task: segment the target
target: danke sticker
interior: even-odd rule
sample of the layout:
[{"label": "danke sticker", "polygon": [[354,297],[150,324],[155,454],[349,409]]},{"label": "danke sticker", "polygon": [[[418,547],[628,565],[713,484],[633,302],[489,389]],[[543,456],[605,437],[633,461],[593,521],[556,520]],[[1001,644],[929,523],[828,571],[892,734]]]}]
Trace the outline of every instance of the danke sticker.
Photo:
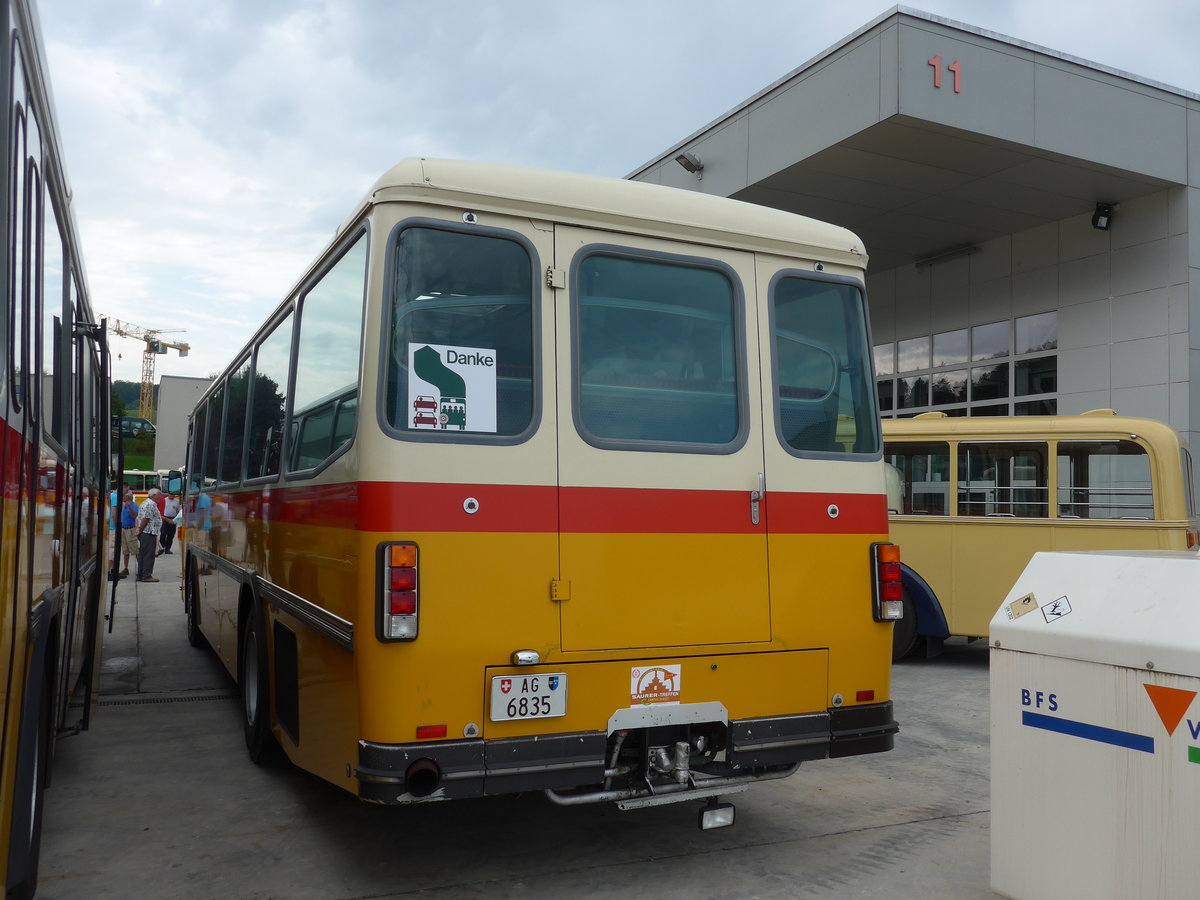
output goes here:
[{"label": "danke sticker", "polygon": [[496,351],[491,349],[416,343],[409,343],[408,348],[408,396],[412,428],[420,430],[491,432],[497,431],[497,400]]}]

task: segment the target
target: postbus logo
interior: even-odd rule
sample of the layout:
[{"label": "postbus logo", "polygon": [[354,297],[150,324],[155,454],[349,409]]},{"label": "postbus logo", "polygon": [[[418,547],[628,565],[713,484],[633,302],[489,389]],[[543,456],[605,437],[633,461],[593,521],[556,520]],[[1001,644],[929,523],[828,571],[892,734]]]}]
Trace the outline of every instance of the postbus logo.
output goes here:
[{"label": "postbus logo", "polygon": [[635,704],[666,703],[679,703],[681,694],[681,664],[674,664],[641,668],[632,668],[631,673],[631,701]]}]

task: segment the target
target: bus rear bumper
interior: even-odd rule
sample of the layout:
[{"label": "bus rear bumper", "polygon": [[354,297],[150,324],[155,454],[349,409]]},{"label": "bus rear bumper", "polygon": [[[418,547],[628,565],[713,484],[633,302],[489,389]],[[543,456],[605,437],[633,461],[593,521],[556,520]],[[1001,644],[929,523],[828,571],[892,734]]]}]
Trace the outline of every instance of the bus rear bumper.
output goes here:
[{"label": "bus rear bumper", "polygon": [[[360,800],[384,804],[393,804],[466,798],[540,790],[552,792],[610,783],[616,772],[608,768],[609,734],[597,731],[488,740],[468,740],[389,745],[360,741],[357,770]],[[830,710],[822,713],[737,720],[729,722],[729,741],[721,776],[704,782],[717,787],[726,779],[730,785],[774,772],[778,778],[791,773],[801,762],[891,750],[898,728],[890,702]],[[610,791],[584,791],[574,803],[610,799]]]}]

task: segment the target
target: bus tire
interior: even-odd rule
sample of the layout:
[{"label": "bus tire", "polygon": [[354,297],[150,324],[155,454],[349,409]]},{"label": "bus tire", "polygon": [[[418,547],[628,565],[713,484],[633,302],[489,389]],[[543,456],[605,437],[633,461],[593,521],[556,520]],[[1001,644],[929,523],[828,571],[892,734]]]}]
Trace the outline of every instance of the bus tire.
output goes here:
[{"label": "bus tire", "polygon": [[284,759],[283,753],[270,728],[270,708],[269,675],[261,612],[252,608],[245,624],[240,651],[241,690],[244,733],[247,750],[251,760],[258,765],[266,766],[279,765]]},{"label": "bus tire", "polygon": [[915,653],[921,644],[923,639],[918,630],[915,606],[907,590],[903,589],[903,618],[895,622],[893,626],[893,640],[892,661],[897,662]]},{"label": "bus tire", "polygon": [[15,796],[8,860],[8,882],[5,896],[11,900],[25,900],[33,897],[36,891],[44,804],[44,792],[49,761],[50,733],[50,685],[52,681],[47,673],[39,702],[33,731],[27,738],[32,742],[28,763],[18,763],[19,770],[24,773],[23,784]]},{"label": "bus tire", "polygon": [[207,646],[207,641],[199,627],[199,617],[198,606],[199,598],[197,566],[189,559],[185,581],[186,636],[189,644],[196,648],[203,648]]}]

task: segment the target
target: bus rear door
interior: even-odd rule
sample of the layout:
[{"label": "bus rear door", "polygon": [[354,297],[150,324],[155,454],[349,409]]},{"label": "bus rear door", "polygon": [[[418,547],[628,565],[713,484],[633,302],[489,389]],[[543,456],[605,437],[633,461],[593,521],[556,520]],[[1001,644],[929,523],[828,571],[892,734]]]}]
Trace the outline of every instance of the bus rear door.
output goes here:
[{"label": "bus rear door", "polygon": [[757,499],[764,482],[762,409],[754,298],[743,296],[742,285],[755,285],[751,255],[622,236],[619,248],[610,234],[560,226],[556,230],[556,265],[566,272],[568,289],[557,291],[560,485],[560,619],[563,650],[576,651],[762,642],[771,640],[765,509]]}]

